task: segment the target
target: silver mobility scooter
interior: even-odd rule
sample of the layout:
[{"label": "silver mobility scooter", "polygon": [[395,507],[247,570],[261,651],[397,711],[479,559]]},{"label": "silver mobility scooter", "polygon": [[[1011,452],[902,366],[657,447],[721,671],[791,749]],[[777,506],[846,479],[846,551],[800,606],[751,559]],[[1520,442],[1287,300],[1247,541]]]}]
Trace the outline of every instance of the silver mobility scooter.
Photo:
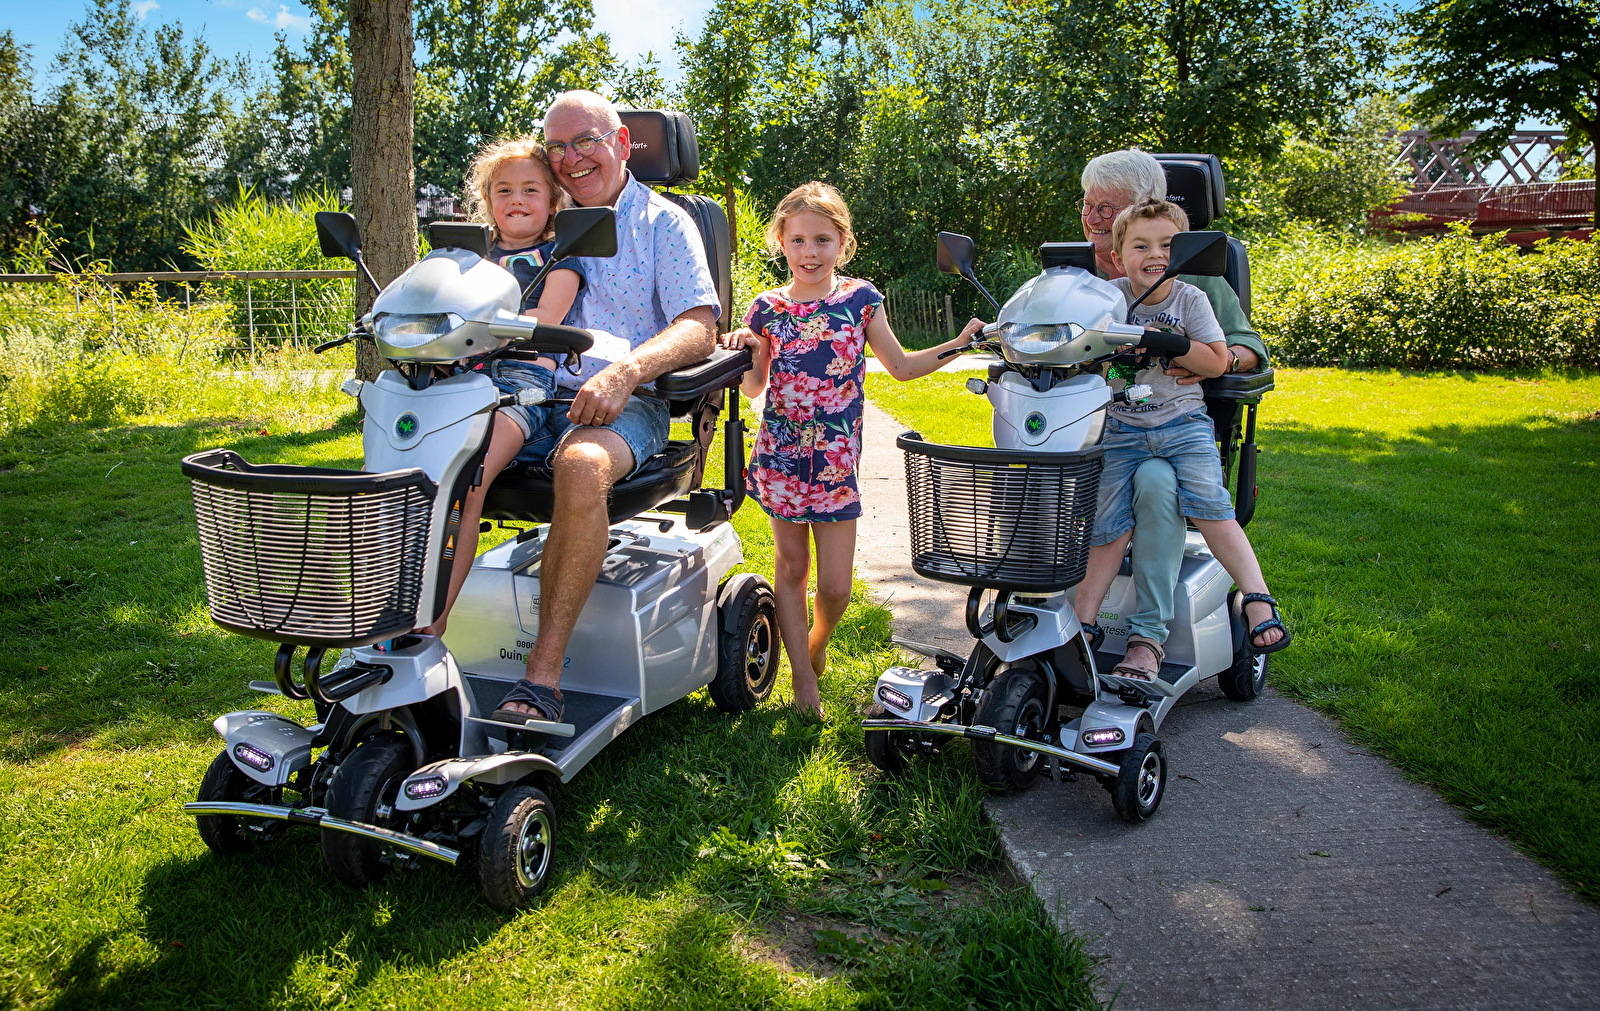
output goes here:
[{"label": "silver mobility scooter", "polygon": [[[271,711],[229,712],[214,724],[227,743],[204,777],[197,801],[186,805],[210,849],[231,854],[267,841],[284,822],[316,826],[328,869],[352,887],[375,883],[395,866],[473,858],[488,902],[509,909],[537,896],[551,876],[557,825],[548,787],[573,778],[601,749],[646,715],[709,685],[712,701],[725,711],[747,711],[770,692],[778,658],[770,585],[756,574],[729,574],[743,557],[730,518],[743,501],[743,442],[737,390],[749,353],[721,351],[705,362],[660,377],[653,390],[693,429],[612,490],[610,550],[571,641],[562,678],[567,723],[531,721],[523,729],[487,718],[524,670],[524,658],[539,632],[539,584],[553,491],[548,472],[508,470],[492,487],[485,515],[528,527],[476,560],[443,640],[411,632],[436,618],[445,600],[463,496],[479,473],[495,409],[510,402],[474,364],[530,352],[580,353],[619,338],[520,318],[521,291],[510,273],[487,260],[487,229],[454,223],[433,230],[434,250],[384,290],[349,339],[371,340],[396,367],[370,382],[345,384],[362,403],[365,472],[248,463],[227,449],[194,454],[182,462],[193,488],[210,606],[218,625],[278,643],[274,679],[250,687],[313,702],[317,720],[308,726]],[[679,113],[624,113],[635,143],[629,167],[641,182],[678,184],[695,178],[699,157],[691,124]],[[557,216],[557,255],[612,256],[617,238],[610,208],[578,208]],[[731,293],[727,223],[715,202],[668,192],[699,224],[727,320]],[[325,253],[360,260],[359,239],[349,215],[324,214],[317,221]],[[700,488],[719,414],[726,408],[723,488]]]},{"label": "silver mobility scooter", "polygon": [[[1188,338],[1145,331],[1124,322],[1130,311],[1119,289],[1096,277],[1090,243],[1046,243],[1040,250],[1044,270],[1012,295],[978,343],[1003,359],[967,387],[992,401],[994,448],[937,445],[908,432],[897,441],[906,457],[914,571],[925,577],[970,586],[965,624],[976,641],[968,657],[903,640],[897,643],[934,661],[934,669],[890,668],[880,675],[864,723],[868,756],[881,770],[899,771],[910,756],[935,753],[952,735],[970,739],[977,770],[989,786],[1006,791],[1026,789],[1047,769],[1091,772],[1110,791],[1116,813],[1131,823],[1150,818],[1159,806],[1169,774],[1157,732],[1180,696],[1210,676],[1230,699],[1250,700],[1264,685],[1267,659],[1248,650],[1239,594],[1196,530],[1187,534],[1166,655],[1155,679],[1131,679],[1110,673],[1125,652],[1135,592],[1127,559],[1099,612],[1105,641],[1093,644],[1074,616],[1072,588],[1083,577],[1098,488],[1103,410],[1115,399],[1149,395],[1139,386],[1112,396],[1102,366],[1141,344],[1157,355],[1182,354]],[[1204,391],[1240,523],[1248,523],[1255,504],[1255,417],[1260,398],[1274,386],[1271,370],[1208,379]],[[1191,231],[1174,237],[1168,276],[1182,273],[1224,276],[1249,311],[1249,274],[1242,244],[1218,232]],[[1194,229],[1202,229],[1223,210],[1221,163],[1212,155],[1162,155],[1171,199],[1185,207]],[[940,233],[940,267],[973,280],[974,244],[964,236]]]}]

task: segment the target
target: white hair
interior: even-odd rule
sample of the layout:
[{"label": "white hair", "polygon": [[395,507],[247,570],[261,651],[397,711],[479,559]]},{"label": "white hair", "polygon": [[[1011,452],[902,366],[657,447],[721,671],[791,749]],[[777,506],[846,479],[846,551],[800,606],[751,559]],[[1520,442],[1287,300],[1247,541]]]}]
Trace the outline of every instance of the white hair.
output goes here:
[{"label": "white hair", "polygon": [[1166,175],[1159,161],[1149,153],[1136,148],[1105,153],[1090,160],[1083,169],[1080,182],[1085,193],[1109,191],[1126,195],[1130,203],[1165,198],[1167,186]]}]

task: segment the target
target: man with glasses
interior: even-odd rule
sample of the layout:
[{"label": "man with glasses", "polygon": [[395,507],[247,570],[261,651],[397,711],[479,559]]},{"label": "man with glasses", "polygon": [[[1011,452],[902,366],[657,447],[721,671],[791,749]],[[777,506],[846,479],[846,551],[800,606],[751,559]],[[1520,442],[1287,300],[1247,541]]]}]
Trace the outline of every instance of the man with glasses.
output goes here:
[{"label": "man with glasses", "polygon": [[714,352],[719,302],[698,229],[688,214],[632,178],[625,165],[631,150],[629,132],[609,102],[591,91],[568,91],[557,98],[546,114],[544,149],[557,182],[578,206],[614,208],[619,244],[616,257],[584,260],[586,283],[573,310],[572,324],[625,338],[632,350],[613,363],[586,354],[580,374],[559,373],[559,381],[573,392],[569,412],[553,420],[559,439],[549,456],[555,499],[541,569],[538,636],[527,660],[527,672],[494,715],[511,723],[531,718],[560,721],[564,713],[558,686],[565,653],[580,613],[601,570],[609,537],[608,497],[611,486],[633,472],[666,444],[670,416],[663,401],[633,395],[633,390],[667,372],[703,360]]}]

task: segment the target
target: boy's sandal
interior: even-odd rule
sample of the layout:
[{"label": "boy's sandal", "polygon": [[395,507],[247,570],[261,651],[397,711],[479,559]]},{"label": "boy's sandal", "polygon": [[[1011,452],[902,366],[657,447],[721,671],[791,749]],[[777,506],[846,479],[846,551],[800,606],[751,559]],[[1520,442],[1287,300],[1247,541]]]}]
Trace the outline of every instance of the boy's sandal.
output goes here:
[{"label": "boy's sandal", "polygon": [[[554,690],[544,685],[537,684],[520,678],[502,700],[499,707],[490,715],[492,720],[523,727],[530,720],[560,723],[564,715],[564,705]],[[534,713],[505,708],[511,703],[518,703],[533,707]]]},{"label": "boy's sandal", "polygon": [[1088,637],[1091,650],[1098,652],[1104,642],[1105,634],[1103,629],[1098,623],[1092,624],[1080,622],[1082,630]]},{"label": "boy's sandal", "polygon": [[[1283,622],[1278,611],[1277,602],[1272,596],[1262,593],[1246,593],[1240,599],[1240,612],[1242,617],[1247,603],[1260,602],[1268,604],[1272,612],[1272,616],[1254,627],[1247,634],[1247,649],[1253,655],[1263,655],[1277,651],[1289,645],[1292,635]],[[1257,645],[1257,637],[1274,628],[1281,629],[1284,635],[1276,641],[1265,646]]]},{"label": "boy's sandal", "polygon": [[1130,652],[1134,646],[1142,646],[1151,651],[1155,659],[1155,668],[1147,668],[1124,661],[1117,664],[1111,671],[1112,676],[1148,682],[1154,680],[1159,674],[1160,665],[1164,661],[1165,653],[1162,644],[1148,637],[1140,635],[1129,635],[1126,646]]}]

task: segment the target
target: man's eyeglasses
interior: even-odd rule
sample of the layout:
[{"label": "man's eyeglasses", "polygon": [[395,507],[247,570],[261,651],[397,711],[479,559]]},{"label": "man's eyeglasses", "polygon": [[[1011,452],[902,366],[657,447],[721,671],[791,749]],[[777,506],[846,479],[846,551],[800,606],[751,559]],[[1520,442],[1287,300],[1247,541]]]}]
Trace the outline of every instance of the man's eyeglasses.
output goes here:
[{"label": "man's eyeglasses", "polygon": [[1084,217],[1114,218],[1125,206],[1107,202],[1102,202],[1098,204],[1092,204],[1086,199],[1080,202],[1080,211]]},{"label": "man's eyeglasses", "polygon": [[598,144],[615,134],[620,129],[620,125],[601,135],[580,137],[569,143],[555,141],[545,142],[543,149],[549,160],[553,162],[565,160],[569,152],[575,152],[580,158],[592,155]]}]

